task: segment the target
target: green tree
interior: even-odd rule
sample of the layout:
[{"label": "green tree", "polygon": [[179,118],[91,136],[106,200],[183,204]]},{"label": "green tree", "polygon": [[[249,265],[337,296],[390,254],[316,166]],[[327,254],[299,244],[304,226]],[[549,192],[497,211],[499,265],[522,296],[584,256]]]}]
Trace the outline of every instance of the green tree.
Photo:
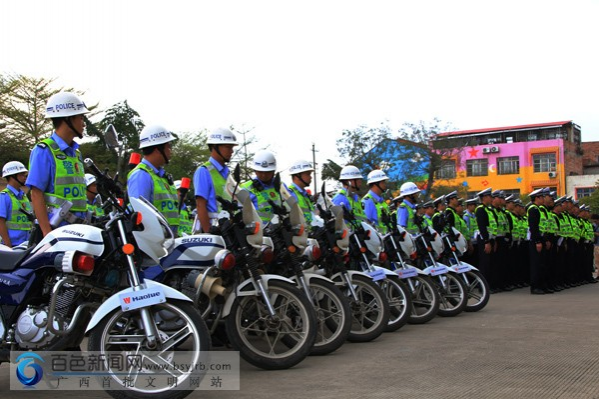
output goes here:
[{"label": "green tree", "polygon": [[379,126],[373,127],[369,127],[365,125],[361,125],[352,130],[346,129],[342,131],[342,138],[337,140],[337,145],[340,156],[349,164],[352,164],[361,170],[365,169],[370,170],[378,168],[380,160],[377,152],[372,150],[382,141],[393,137],[393,132],[386,122],[381,122]]},{"label": "green tree", "polygon": [[171,174],[175,180],[185,177],[192,178],[197,168],[209,159],[210,155],[206,142],[208,133],[204,130],[197,132],[189,132],[179,134],[179,139],[174,142],[172,153],[172,157],[165,168],[167,172]]},{"label": "green tree", "polygon": [[584,197],[580,199],[580,203],[591,206],[591,212],[594,214],[599,214],[599,182],[598,180],[595,184],[595,190],[592,194],[591,196]]},{"label": "green tree", "polygon": [[[12,142],[16,145],[31,147],[42,139],[48,136],[52,130],[51,120],[45,118],[46,105],[47,101],[52,95],[61,91],[70,91],[82,96],[82,92],[69,88],[54,88],[53,83],[56,79],[34,78],[18,74],[3,77],[0,84],[0,125],[5,126],[2,128],[3,140]],[[88,106],[91,111],[96,106]]]},{"label": "green tree", "polygon": [[[399,131],[399,137],[416,143],[422,144],[423,151],[419,152],[419,161],[411,163],[414,170],[411,172],[417,175],[428,175],[426,187],[426,197],[430,198],[434,188],[436,173],[444,164],[446,160],[460,152],[462,148],[437,148],[434,144],[438,133],[454,130],[450,124],[442,122],[439,118],[435,118],[430,122],[420,121],[416,123],[407,122],[403,124]],[[413,158],[415,154],[406,154],[407,157]]]}]

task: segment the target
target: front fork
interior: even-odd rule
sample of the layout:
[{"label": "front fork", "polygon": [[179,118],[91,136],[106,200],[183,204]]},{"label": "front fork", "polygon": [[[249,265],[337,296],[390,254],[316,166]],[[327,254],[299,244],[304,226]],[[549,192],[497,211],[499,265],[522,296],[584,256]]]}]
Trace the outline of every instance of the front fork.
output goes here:
[{"label": "front fork", "polygon": [[[147,344],[149,348],[155,348],[157,345],[158,333],[155,321],[149,308],[145,307],[139,309],[145,334],[146,334]],[[126,255],[129,271],[128,271],[131,286],[135,292],[143,289],[141,280],[140,279],[132,255]],[[128,243],[125,228],[122,220],[118,220],[117,224],[121,238],[123,247]]]}]

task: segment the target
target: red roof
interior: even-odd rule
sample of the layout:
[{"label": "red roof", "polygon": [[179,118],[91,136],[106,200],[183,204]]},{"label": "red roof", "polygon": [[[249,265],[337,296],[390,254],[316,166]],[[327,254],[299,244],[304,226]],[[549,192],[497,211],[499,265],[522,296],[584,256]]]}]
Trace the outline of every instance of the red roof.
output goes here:
[{"label": "red roof", "polygon": [[441,137],[459,135],[465,135],[477,133],[483,133],[499,131],[522,130],[534,128],[538,128],[554,126],[562,126],[566,124],[573,122],[572,121],[565,121],[545,123],[523,125],[511,126],[504,127],[488,128],[471,130],[467,130],[447,132],[438,133],[437,137]]}]

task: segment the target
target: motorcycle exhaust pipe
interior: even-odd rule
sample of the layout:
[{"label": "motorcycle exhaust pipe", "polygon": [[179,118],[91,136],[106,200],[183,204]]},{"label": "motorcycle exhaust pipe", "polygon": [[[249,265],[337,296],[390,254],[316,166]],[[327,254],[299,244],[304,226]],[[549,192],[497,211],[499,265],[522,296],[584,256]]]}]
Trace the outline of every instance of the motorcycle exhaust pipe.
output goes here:
[{"label": "motorcycle exhaust pipe", "polygon": [[196,275],[190,275],[191,282],[189,281],[190,285],[197,289],[201,286],[201,292],[208,296],[210,299],[214,299],[217,295],[224,296],[227,289],[222,285],[222,279],[209,276],[204,276],[204,273],[200,273]]}]

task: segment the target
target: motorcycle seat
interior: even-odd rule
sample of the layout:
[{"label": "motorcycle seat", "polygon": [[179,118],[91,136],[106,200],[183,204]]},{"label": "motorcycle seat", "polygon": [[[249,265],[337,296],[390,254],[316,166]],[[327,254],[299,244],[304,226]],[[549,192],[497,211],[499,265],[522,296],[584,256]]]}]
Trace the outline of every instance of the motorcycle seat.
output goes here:
[{"label": "motorcycle seat", "polygon": [[18,250],[6,249],[2,248],[0,251],[0,271],[13,271],[16,267],[25,256],[31,252],[30,249],[26,250]]}]

